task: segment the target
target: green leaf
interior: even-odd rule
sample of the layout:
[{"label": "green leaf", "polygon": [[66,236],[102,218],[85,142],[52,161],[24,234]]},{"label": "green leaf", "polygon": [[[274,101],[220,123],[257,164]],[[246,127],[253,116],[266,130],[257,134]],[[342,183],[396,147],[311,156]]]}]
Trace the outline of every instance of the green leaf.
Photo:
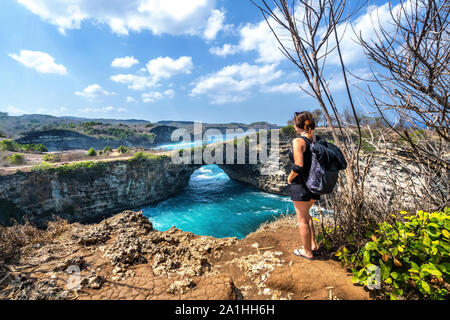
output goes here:
[{"label": "green leaf", "polygon": [[375,250],[377,247],[376,243],[372,242],[368,242],[367,244],[366,242],[365,249],[365,250],[369,251],[371,250]]},{"label": "green leaf", "polygon": [[429,225],[428,223],[427,230],[428,234],[433,237],[440,237],[438,236],[442,233],[438,230],[440,229],[438,225],[434,223],[430,223]]},{"label": "green leaf", "polygon": [[370,259],[371,259],[370,255],[368,251],[364,251],[363,256],[363,261],[364,265],[366,265],[370,264]]},{"label": "green leaf", "polygon": [[380,263],[380,268],[381,280],[383,281],[387,279],[389,277],[390,273],[390,269],[385,263],[381,262]]},{"label": "green leaf", "polygon": [[394,289],[392,292],[393,295],[397,297],[401,296],[403,295],[403,291],[404,290],[400,289],[396,288],[398,289]]},{"label": "green leaf", "polygon": [[429,284],[425,281],[421,281],[421,286],[425,293],[430,294],[431,292],[431,290]]},{"label": "green leaf", "polygon": [[444,219],[444,228],[448,230],[449,232],[450,230],[450,219],[446,219],[445,221]]}]

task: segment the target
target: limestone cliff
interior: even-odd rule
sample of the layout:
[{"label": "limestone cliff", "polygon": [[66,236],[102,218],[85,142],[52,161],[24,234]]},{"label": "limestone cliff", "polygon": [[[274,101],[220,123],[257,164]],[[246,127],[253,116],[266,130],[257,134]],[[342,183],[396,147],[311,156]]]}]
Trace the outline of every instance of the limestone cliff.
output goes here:
[{"label": "limestone cliff", "polygon": [[129,160],[77,163],[44,170],[24,172],[0,176],[0,223],[5,224],[9,222],[10,218],[20,218],[26,215],[31,222],[40,226],[52,219],[52,215],[57,215],[69,221],[86,222],[103,218],[127,209],[134,208],[158,202],[175,194],[188,184],[190,176],[198,167],[173,164],[170,158],[165,156],[152,159],[147,159],[135,161]]}]

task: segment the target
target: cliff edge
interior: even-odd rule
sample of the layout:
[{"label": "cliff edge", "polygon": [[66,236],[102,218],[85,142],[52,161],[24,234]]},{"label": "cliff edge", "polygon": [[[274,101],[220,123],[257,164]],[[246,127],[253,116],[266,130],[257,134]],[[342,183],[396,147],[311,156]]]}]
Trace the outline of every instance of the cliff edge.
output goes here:
[{"label": "cliff edge", "polygon": [[[324,257],[310,261],[293,256],[292,251],[300,245],[295,217],[285,217],[269,224],[263,225],[260,229],[241,240],[233,238],[218,239],[210,237],[199,236],[173,228],[165,232],[156,231],[149,220],[139,212],[126,211],[99,223],[91,225],[70,224],[64,221],[50,223],[48,231],[34,230],[27,243],[1,257],[4,263],[0,263],[0,299],[73,299],[88,300],[92,299],[133,300],[184,300],[287,299],[291,300],[318,299],[369,299],[369,294],[362,288],[351,284],[351,277],[337,262]],[[1,231],[5,234],[18,232],[10,228]]]}]

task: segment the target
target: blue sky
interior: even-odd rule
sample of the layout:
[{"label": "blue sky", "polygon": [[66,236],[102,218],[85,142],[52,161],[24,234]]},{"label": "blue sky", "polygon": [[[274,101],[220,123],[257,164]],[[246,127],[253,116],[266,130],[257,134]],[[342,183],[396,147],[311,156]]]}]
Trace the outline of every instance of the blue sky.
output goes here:
[{"label": "blue sky", "polygon": [[[267,121],[284,125],[294,112],[317,107],[316,103],[297,88],[305,81],[292,64],[282,57],[260,13],[249,0],[66,0],[1,0],[0,5],[0,110],[13,115],[36,113],[93,118],[142,119],[151,121],[168,120],[190,120],[210,122],[242,122]],[[359,74],[366,74],[368,70],[364,57],[349,35],[344,40],[345,59],[351,69]],[[384,1],[372,3],[352,20],[353,26],[370,36],[367,20],[370,13],[378,12],[384,22],[387,7]],[[340,101],[344,92],[337,66],[331,61],[328,77],[332,89]]]}]

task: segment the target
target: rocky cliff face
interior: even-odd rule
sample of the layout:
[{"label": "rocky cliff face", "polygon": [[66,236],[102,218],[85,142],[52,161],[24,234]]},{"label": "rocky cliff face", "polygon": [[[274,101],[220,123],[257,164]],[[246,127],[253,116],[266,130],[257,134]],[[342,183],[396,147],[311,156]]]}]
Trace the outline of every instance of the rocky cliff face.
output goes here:
[{"label": "rocky cliff face", "polygon": [[22,144],[43,144],[50,151],[79,150],[86,150],[92,147],[95,149],[100,150],[107,146],[114,148],[117,148],[122,145],[128,147],[139,147],[148,148],[153,147],[155,143],[143,137],[136,137],[132,139],[124,140],[114,140],[106,138],[93,137],[76,132],[67,130],[51,130],[47,131],[39,131],[30,133],[21,138],[16,140],[17,143]]},{"label": "rocky cliff face", "polygon": [[158,157],[160,158],[137,161],[126,160],[92,163],[88,165],[72,165],[46,170],[26,172],[20,172],[10,175],[0,176],[0,223],[5,224],[9,222],[10,218],[20,218],[26,215],[33,224],[42,226],[52,219],[52,215],[57,215],[69,221],[88,222],[106,217],[127,209],[134,208],[158,202],[175,194],[188,184],[190,176],[199,167],[195,166],[174,165],[169,157]]},{"label": "rocky cliff face", "polygon": [[[288,156],[291,141],[290,138],[284,135],[280,135],[280,144],[276,148],[269,145],[267,157],[272,151],[279,155],[278,160],[270,159],[266,162],[259,162],[256,164],[249,164],[248,154],[246,157],[246,164],[231,164],[219,165],[224,172],[232,179],[243,183],[251,185],[262,191],[274,194],[287,195],[288,191],[287,178],[291,168]],[[238,159],[236,155],[234,159]]]},{"label": "rocky cliff face", "polygon": [[171,126],[157,126],[149,130],[149,132],[155,135],[154,145],[157,145],[172,142],[171,137],[172,139],[172,133],[179,128]]}]

